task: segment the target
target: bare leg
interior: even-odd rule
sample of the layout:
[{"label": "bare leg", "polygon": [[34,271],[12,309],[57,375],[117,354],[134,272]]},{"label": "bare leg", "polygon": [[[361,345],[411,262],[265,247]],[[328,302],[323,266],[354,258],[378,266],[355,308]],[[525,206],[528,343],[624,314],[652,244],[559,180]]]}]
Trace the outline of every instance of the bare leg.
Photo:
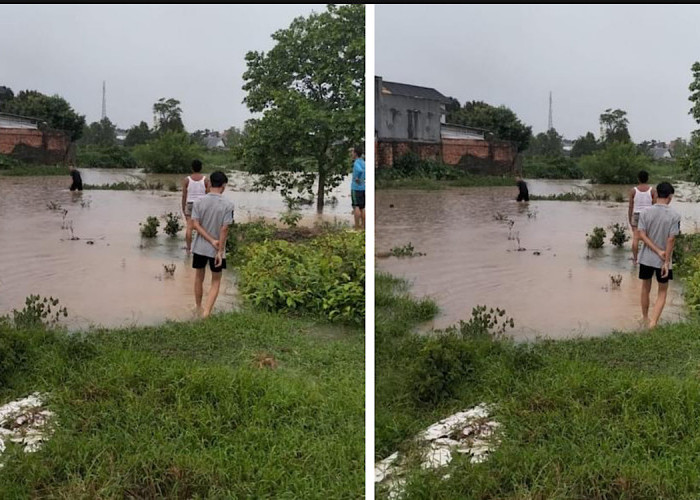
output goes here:
[{"label": "bare leg", "polygon": [[365,209],[361,209],[361,229],[364,230],[365,228]]},{"label": "bare leg", "polygon": [[221,270],[220,272],[213,272],[210,290],[207,297],[207,302],[205,307],[203,311],[202,317],[205,318],[209,316],[213,308],[219,292],[222,274]]},{"label": "bare leg", "polygon": [[632,227],[633,238],[632,241],[632,245],[633,261],[635,265],[639,262],[638,261],[639,241],[640,241],[639,232],[637,228]]},{"label": "bare leg", "polygon": [[190,216],[186,216],[186,230],[185,234],[186,246],[186,251],[188,255],[191,253],[192,237],[192,232],[194,228],[192,219]]},{"label": "bare leg", "polygon": [[657,325],[666,302],[668,287],[669,283],[668,282],[664,283],[659,283],[658,288],[658,293],[657,297],[649,324],[650,328],[653,328]]},{"label": "bare leg", "polygon": [[357,230],[359,230],[361,226],[361,210],[357,207],[353,207],[353,212],[355,228]]},{"label": "bare leg", "polygon": [[650,303],[650,294],[652,283],[652,279],[644,280],[643,281],[641,293],[641,306],[642,310],[643,320],[645,324],[649,321],[648,314]]},{"label": "bare leg", "polygon": [[202,299],[203,293],[203,283],[205,276],[205,267],[200,269],[196,269],[194,289],[197,312],[198,314],[201,310]]}]

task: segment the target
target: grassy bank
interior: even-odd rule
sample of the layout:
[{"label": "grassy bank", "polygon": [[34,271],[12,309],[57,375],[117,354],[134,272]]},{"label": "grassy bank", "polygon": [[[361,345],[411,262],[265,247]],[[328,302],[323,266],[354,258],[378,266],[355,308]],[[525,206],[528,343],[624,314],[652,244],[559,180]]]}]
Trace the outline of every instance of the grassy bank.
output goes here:
[{"label": "grassy bank", "polygon": [[375,184],[377,189],[410,189],[437,190],[454,187],[506,186],[515,186],[515,179],[509,177],[489,176],[465,175],[455,179],[443,179],[439,180],[425,177],[411,177],[391,179],[384,179],[377,177]]},{"label": "grassy bank", "polygon": [[[672,325],[642,333],[614,333],[604,338],[519,344],[487,334],[485,327],[466,326],[441,337],[423,337],[411,334],[411,327],[435,313],[434,303],[417,301],[406,294],[406,283],[382,274],[377,277],[376,356],[376,452],[378,460],[399,449],[410,453],[412,436],[439,419],[482,402],[495,404],[494,418],[502,424],[501,444],[485,463],[475,465],[458,453],[447,470],[422,471],[417,463],[409,476],[406,498],[697,498],[700,494],[700,473],[696,465],[700,446],[700,383],[697,376],[700,347],[696,323]],[[439,397],[426,399],[424,366],[433,366],[431,385],[441,381]]]},{"label": "grassy bank", "polygon": [[161,498],[223,497],[230,498],[358,498],[363,492],[364,381],[363,338],[362,330],[282,317],[278,315],[246,312],[219,315],[203,322],[166,324],[161,327],[92,332],[82,341],[64,335],[21,331],[33,344],[27,363],[0,390],[0,400],[6,401],[37,391],[50,393],[50,408],[57,414],[58,424],[51,440],[35,455],[11,449],[0,472],[0,489],[7,498]]}]

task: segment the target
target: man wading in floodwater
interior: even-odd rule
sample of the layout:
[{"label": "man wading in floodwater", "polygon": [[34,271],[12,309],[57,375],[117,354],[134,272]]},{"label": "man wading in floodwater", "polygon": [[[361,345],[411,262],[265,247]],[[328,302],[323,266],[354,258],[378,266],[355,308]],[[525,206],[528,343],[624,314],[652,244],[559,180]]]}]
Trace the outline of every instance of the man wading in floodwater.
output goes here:
[{"label": "man wading in floodwater", "polygon": [[193,225],[191,216],[194,203],[206,195],[210,189],[210,181],[201,172],[202,168],[202,164],[200,160],[193,160],[191,167],[193,173],[184,179],[182,185],[182,208],[186,221],[186,230],[185,234],[186,244],[186,251],[189,256],[191,250]]},{"label": "man wading in floodwater", "polygon": [[516,184],[519,190],[519,193],[517,199],[518,202],[523,201],[529,202],[529,194],[527,185],[524,180],[520,176],[516,176]]},{"label": "man wading in floodwater", "polygon": [[69,168],[70,168],[70,175],[72,179],[72,183],[70,187],[70,191],[82,191],[83,189],[82,179],[80,174],[78,170],[71,164]]},{"label": "man wading in floodwater", "polygon": [[[675,190],[669,182],[662,182],[656,187],[657,197],[657,203],[641,212],[638,226],[639,236],[644,244],[639,256],[639,278],[643,280],[641,296],[641,302],[643,321],[648,322],[649,328],[654,328],[657,324],[665,304],[669,283],[673,279],[672,266],[672,256],[675,238],[680,232],[680,226],[681,216],[669,206]],[[654,273],[658,283],[658,296],[650,319],[648,315],[650,303],[650,294]]]},{"label": "man wading in floodwater", "polygon": [[657,196],[656,190],[651,186],[647,184],[649,175],[646,171],[640,171],[638,175],[638,185],[630,190],[629,195],[629,203],[628,216],[630,225],[633,233],[632,248],[633,257],[632,258],[634,265],[638,264],[639,238],[638,224],[641,213],[652,206],[656,202]]},{"label": "man wading in floodwater", "polygon": [[[218,171],[211,174],[210,181],[211,185],[210,192],[193,204],[192,215],[193,226],[197,234],[194,241],[192,267],[196,270],[194,291],[197,311],[202,311],[202,317],[206,318],[210,315],[218,296],[221,280],[222,270],[226,268],[225,251],[229,225],[233,223],[234,211],[234,206],[232,202],[223,198],[222,194],[229,179],[223,172]],[[203,310],[201,309],[203,292],[203,285],[207,262],[212,273],[211,285],[206,304]]]}]

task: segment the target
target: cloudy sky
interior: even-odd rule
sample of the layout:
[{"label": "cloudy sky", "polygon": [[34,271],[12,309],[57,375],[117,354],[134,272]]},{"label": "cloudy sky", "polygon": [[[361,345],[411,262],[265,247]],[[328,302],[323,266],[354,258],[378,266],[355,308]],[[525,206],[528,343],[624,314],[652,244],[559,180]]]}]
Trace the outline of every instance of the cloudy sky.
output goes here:
[{"label": "cloudy sky", "polygon": [[555,128],[566,137],[574,139],[589,130],[599,135],[599,115],[607,108],[620,108],[628,112],[630,133],[635,141],[650,139],[665,140],[688,136],[697,125],[688,114],[690,107],[688,87],[691,81],[691,65],[700,58],[699,6],[601,6],[489,6],[377,5],[376,10],[376,72],[387,80],[433,87],[463,103],[467,100],[483,100],[491,104],[508,106],[537,133],[547,129],[549,91],[553,93],[553,118]]},{"label": "cloudy sky", "polygon": [[223,130],[233,125],[241,126],[250,116],[242,101],[244,96],[242,75],[246,69],[244,57],[248,50],[270,50],[275,45],[270,37],[276,30],[286,28],[295,17],[325,10],[325,5],[227,5],[215,6],[155,5],[150,6],[54,5],[0,5],[0,85],[9,86],[15,92],[26,89],[35,89],[47,94],[59,94],[90,122],[101,119],[102,81],[107,81],[107,116],[124,129],[143,120],[152,125],[152,104],[162,97],[180,99],[185,126],[190,131],[207,128]]}]

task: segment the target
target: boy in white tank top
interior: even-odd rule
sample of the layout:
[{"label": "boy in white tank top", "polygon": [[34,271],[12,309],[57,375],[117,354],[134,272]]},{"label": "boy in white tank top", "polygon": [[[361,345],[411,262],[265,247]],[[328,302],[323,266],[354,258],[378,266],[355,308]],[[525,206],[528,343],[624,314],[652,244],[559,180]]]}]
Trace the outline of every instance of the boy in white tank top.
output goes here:
[{"label": "boy in white tank top", "polygon": [[193,204],[208,193],[211,187],[209,179],[201,173],[203,163],[199,160],[193,160],[192,165],[192,174],[184,179],[182,183],[182,210],[186,220],[186,231],[185,235],[186,243],[186,251],[188,255],[191,253],[192,239],[192,233],[194,229],[193,222],[191,216],[192,214]]},{"label": "boy in white tank top", "polygon": [[640,237],[638,229],[639,218],[642,212],[656,203],[657,195],[655,188],[647,184],[649,176],[648,172],[644,171],[640,171],[638,175],[638,185],[629,191],[629,198],[628,217],[633,235],[632,245],[633,261],[635,265],[638,263],[638,256]]}]

